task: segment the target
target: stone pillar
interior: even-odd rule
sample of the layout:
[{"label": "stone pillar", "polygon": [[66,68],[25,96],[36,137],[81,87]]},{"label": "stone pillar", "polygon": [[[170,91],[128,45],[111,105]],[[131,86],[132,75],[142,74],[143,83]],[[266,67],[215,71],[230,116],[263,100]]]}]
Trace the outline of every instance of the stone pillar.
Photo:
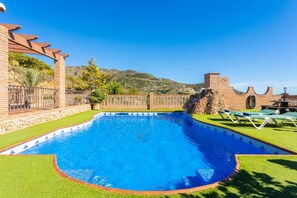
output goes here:
[{"label": "stone pillar", "polygon": [[7,118],[8,118],[8,92],[8,45],[8,30],[7,28],[0,25],[0,120]]},{"label": "stone pillar", "polygon": [[204,87],[206,88],[217,89],[219,87],[220,83],[219,81],[220,77],[220,73],[208,73],[204,75]]},{"label": "stone pillar", "polygon": [[57,60],[55,60],[54,65],[54,74],[55,72],[54,78],[55,88],[59,90],[58,95],[58,101],[57,103],[59,108],[65,107],[65,70],[65,58],[62,56],[57,55]]},{"label": "stone pillar", "polygon": [[154,94],[152,93],[150,93],[148,97],[150,98],[148,98],[149,100],[149,104],[148,109],[150,110],[154,109]]}]

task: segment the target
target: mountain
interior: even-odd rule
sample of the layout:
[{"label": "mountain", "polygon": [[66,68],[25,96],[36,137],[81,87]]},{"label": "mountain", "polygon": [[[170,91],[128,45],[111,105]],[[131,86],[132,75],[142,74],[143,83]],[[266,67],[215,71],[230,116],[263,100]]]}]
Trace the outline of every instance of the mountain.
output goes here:
[{"label": "mountain", "polygon": [[[109,73],[109,78],[108,76],[107,82],[116,81],[122,84],[123,88],[137,88],[139,91],[139,93],[150,93],[150,92],[162,94],[193,94],[199,91],[203,87],[203,83],[195,84],[187,84],[179,83],[169,79],[163,78],[158,78],[150,74],[146,73],[142,73],[132,70],[127,70],[123,71],[115,69],[108,69],[100,68],[101,72]],[[85,66],[66,66],[66,75],[71,76],[76,76],[80,75]]]}]

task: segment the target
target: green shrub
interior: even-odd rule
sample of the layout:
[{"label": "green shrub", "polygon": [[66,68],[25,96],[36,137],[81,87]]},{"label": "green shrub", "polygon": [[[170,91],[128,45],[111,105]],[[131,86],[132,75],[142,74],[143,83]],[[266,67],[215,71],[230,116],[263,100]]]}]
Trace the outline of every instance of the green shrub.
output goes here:
[{"label": "green shrub", "polygon": [[90,97],[90,103],[100,103],[106,98],[106,94],[100,90],[98,89],[94,90],[96,91],[91,92]]},{"label": "green shrub", "polygon": [[113,82],[109,82],[106,86],[106,90],[107,88],[108,94],[114,95],[123,93],[122,92],[122,85],[119,83],[115,81],[111,81]]}]

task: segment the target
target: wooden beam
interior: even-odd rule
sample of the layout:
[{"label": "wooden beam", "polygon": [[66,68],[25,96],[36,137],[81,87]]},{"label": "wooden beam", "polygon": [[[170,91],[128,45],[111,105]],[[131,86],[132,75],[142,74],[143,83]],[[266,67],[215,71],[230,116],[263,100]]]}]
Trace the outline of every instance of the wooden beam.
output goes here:
[{"label": "wooden beam", "polygon": [[28,54],[40,54],[36,52],[31,50],[16,48],[9,48],[9,51],[12,52],[18,52]]},{"label": "wooden beam", "polygon": [[5,27],[10,31],[15,31],[21,28],[21,26],[14,24],[0,24],[0,25]]},{"label": "wooden beam", "polygon": [[11,52],[18,52],[30,54],[37,54],[39,53],[35,52],[32,50],[25,47],[12,42],[13,41],[9,41],[9,45],[8,45],[10,53]]},{"label": "wooden beam", "polygon": [[8,37],[9,41],[11,41],[16,44],[20,45],[28,49],[29,50],[33,50],[33,51],[38,53],[42,55],[44,55],[52,59],[56,60],[56,58],[53,52],[50,51],[46,48],[44,48],[37,44],[28,40],[20,35],[14,33],[10,31]]},{"label": "wooden beam", "polygon": [[46,49],[54,53],[58,53],[62,51],[59,49],[48,48]]},{"label": "wooden beam", "polygon": [[33,42],[36,43],[38,45],[39,45],[44,48],[51,46],[51,44],[49,43],[37,42]]},{"label": "wooden beam", "polygon": [[31,41],[34,40],[38,39],[38,36],[34,35],[24,34],[19,34],[17,35],[21,36],[27,40]]},{"label": "wooden beam", "polygon": [[38,54],[46,56],[52,59],[57,60],[56,54],[60,56],[67,57],[70,55],[66,54],[58,54],[58,53],[62,51],[60,49],[56,49],[46,48],[51,45],[50,43],[38,42],[32,42],[32,40],[34,40],[38,38],[38,36],[26,34],[17,34],[12,31],[14,31],[20,28],[20,26],[19,25],[9,24],[0,24],[0,26],[4,26],[5,27],[9,30],[8,33],[9,47],[9,51],[19,52],[33,54]]},{"label": "wooden beam", "polygon": [[58,53],[55,55],[57,55],[61,56],[65,58],[69,56],[69,54],[62,54]]}]

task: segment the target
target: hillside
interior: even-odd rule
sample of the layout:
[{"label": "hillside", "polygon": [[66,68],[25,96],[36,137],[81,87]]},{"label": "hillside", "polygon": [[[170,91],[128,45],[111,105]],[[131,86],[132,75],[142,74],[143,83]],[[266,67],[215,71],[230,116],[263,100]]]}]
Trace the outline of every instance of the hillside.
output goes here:
[{"label": "hillside", "polygon": [[[130,70],[122,71],[114,69],[104,69],[100,68],[100,72],[104,72],[109,74],[107,81],[116,81],[122,84],[123,88],[128,92],[125,93],[147,93],[174,94],[193,94],[199,91],[203,84],[185,84],[176,82],[169,79],[163,78],[158,78],[150,74],[137,72],[137,71]],[[19,81],[16,78],[16,71],[18,74],[20,70],[33,69],[38,70],[42,74],[43,78],[43,82],[37,86],[52,88],[54,84],[53,80],[54,72],[51,66],[47,64],[35,57],[31,57],[27,55],[20,53],[15,53],[9,52],[9,84],[20,85]],[[67,66],[66,69],[66,86],[69,87],[73,84],[71,80],[81,74],[81,73],[85,66]]]},{"label": "hillside", "polygon": [[[123,88],[131,88],[131,87],[139,89],[139,93],[151,93],[149,92],[164,94],[193,94],[199,91],[203,84],[185,84],[176,82],[169,79],[163,78],[158,78],[150,74],[145,73],[141,73],[133,70],[128,70],[122,71],[114,69],[106,69],[100,68],[100,71],[105,72],[110,74],[107,80],[108,82],[112,81],[116,81],[122,84]],[[82,70],[83,70],[84,66],[66,66],[66,75],[71,76],[76,76],[80,75]]]}]

